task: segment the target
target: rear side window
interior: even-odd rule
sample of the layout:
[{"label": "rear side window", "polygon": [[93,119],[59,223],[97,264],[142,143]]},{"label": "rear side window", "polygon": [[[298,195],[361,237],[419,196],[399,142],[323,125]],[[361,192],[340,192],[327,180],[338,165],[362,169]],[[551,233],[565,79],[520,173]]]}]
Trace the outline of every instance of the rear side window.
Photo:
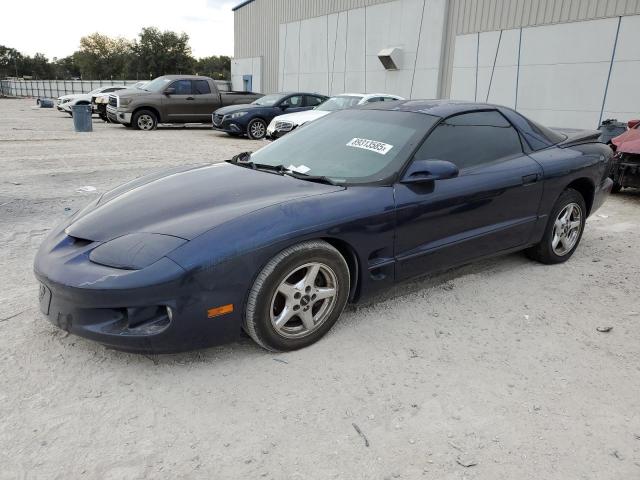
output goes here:
[{"label": "rear side window", "polygon": [[325,100],[324,98],[310,95],[306,95],[306,106],[316,106],[320,104]]},{"label": "rear side window", "polygon": [[177,80],[170,86],[175,88],[175,95],[188,95],[192,94],[192,88],[190,80]]},{"label": "rear side window", "polygon": [[210,94],[211,90],[208,81],[204,80],[194,80],[193,83],[193,93],[196,94]]},{"label": "rear side window", "polygon": [[471,168],[517,154],[522,154],[522,147],[518,133],[504,117],[496,111],[475,112],[458,115],[443,120],[428,137],[417,152],[415,158],[422,159],[435,159],[449,161],[457,165],[460,170]]}]

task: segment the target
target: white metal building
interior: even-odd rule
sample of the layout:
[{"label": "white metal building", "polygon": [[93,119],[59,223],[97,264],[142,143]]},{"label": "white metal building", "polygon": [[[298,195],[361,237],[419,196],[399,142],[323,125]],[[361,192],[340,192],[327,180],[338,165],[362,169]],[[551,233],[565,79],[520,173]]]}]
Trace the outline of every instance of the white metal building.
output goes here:
[{"label": "white metal building", "polygon": [[355,91],[393,93],[409,98],[450,98],[492,102],[510,106],[547,125],[594,129],[604,117],[626,120],[640,116],[640,0],[248,0],[235,7],[235,57],[232,62],[233,88],[269,92],[288,90],[304,90],[330,94]]}]

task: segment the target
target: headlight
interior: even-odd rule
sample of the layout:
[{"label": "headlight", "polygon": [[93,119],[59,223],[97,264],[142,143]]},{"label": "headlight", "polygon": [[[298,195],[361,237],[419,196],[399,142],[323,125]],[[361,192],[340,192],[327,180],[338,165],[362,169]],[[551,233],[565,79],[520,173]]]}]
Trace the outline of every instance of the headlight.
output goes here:
[{"label": "headlight", "polygon": [[175,249],[188,241],[184,239],[167,235],[147,233],[133,233],[116,238],[101,245],[91,251],[89,257],[92,262],[110,267],[131,270],[138,270],[146,267],[156,262]]},{"label": "headlight", "polygon": [[67,103],[71,101],[72,99],[70,98],[66,98],[68,99],[64,99],[63,98],[62,103]]},{"label": "headlight", "polygon": [[127,106],[132,102],[132,98],[126,98],[119,97],[118,100],[118,105],[122,107],[123,106]]},{"label": "headlight", "polygon": [[242,112],[236,112],[228,115],[228,118],[231,119],[235,119],[243,116],[247,114],[249,112],[245,111],[240,111]]}]

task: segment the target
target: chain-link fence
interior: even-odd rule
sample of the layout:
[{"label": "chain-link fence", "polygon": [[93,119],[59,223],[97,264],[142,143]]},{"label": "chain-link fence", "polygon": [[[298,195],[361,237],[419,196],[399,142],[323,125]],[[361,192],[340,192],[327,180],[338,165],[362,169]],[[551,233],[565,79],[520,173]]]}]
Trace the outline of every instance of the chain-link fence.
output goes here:
[{"label": "chain-link fence", "polygon": [[8,79],[6,80],[0,80],[0,94],[4,96],[13,97],[28,97],[57,98],[63,95],[86,93],[103,86],[118,85],[132,85],[138,82],[138,80],[34,80]]}]

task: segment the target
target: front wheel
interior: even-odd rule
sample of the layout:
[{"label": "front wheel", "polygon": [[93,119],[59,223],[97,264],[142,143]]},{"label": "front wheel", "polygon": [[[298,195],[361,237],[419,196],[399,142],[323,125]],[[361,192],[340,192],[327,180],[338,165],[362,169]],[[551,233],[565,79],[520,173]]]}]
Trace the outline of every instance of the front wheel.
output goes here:
[{"label": "front wheel", "polygon": [[573,255],[581,239],[587,215],[586,205],[583,196],[577,191],[573,189],[567,189],[559,197],[550,215],[546,230],[540,243],[526,251],[527,255],[531,258],[546,264],[555,264],[565,262]]},{"label": "front wheel", "polygon": [[266,134],[267,129],[267,125],[265,121],[261,119],[257,118],[250,121],[247,127],[247,135],[250,139],[259,140],[264,138]]},{"label": "front wheel", "polygon": [[243,327],[256,343],[266,349],[273,351],[288,351],[302,348],[314,343],[329,331],[341,314],[347,302],[350,288],[350,276],[346,261],[336,249],[324,241],[309,241],[288,248],[279,253],[265,266],[256,279],[248,297]]},{"label": "front wheel", "polygon": [[132,121],[132,125],[135,129],[148,131],[149,130],[154,130],[157,126],[157,119],[156,115],[152,111],[146,110],[140,110],[133,115]]}]

